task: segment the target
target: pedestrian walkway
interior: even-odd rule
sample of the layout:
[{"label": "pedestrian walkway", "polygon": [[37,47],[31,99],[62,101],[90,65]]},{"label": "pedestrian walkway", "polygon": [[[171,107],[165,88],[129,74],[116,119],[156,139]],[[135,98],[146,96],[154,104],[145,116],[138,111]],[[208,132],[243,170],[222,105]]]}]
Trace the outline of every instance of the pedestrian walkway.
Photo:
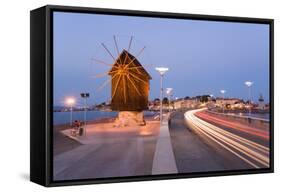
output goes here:
[{"label": "pedestrian walkway", "polygon": [[137,127],[114,127],[112,123],[106,123],[88,125],[86,135],[74,137],[70,135],[70,130],[65,130],[61,133],[67,137],[75,140],[82,144],[74,149],[54,156],[54,167],[53,171],[55,180],[66,180],[81,179],[98,178],[119,177],[136,176],[151,175],[151,173],[155,149],[159,132],[159,121],[149,120],[145,126]]},{"label": "pedestrian walkway", "polygon": [[169,131],[168,122],[169,116],[167,115],[163,117],[163,121],[161,126],[160,127],[160,132],[157,140],[155,153],[153,161],[152,172],[153,175],[160,174],[174,174],[178,173],[178,170],[176,164],[174,153],[172,147],[170,135]]}]

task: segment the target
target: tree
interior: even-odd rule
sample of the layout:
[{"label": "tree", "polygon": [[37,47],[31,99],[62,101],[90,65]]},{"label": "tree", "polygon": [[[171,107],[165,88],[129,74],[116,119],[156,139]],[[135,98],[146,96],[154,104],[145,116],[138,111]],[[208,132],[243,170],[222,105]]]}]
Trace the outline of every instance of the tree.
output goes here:
[{"label": "tree", "polygon": [[154,103],[160,102],[160,99],[159,98],[155,98],[154,101]]},{"label": "tree", "polygon": [[185,100],[190,99],[190,98],[191,97],[187,96],[184,98]]},{"label": "tree", "polygon": [[208,102],[210,96],[208,95],[202,95],[200,98],[200,102],[202,102],[203,103]]},{"label": "tree", "polygon": [[167,97],[164,97],[163,100],[163,104],[168,104],[169,102],[169,101]]}]

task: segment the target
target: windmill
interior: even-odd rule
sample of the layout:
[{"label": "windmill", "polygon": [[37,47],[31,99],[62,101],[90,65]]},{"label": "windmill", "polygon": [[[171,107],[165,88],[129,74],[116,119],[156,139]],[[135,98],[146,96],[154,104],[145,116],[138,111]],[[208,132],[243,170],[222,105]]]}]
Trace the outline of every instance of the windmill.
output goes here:
[{"label": "windmill", "polygon": [[100,89],[107,85],[107,84],[111,83],[111,110],[119,112],[118,117],[116,121],[118,124],[127,125],[135,124],[140,125],[144,125],[145,123],[143,116],[143,110],[146,110],[148,107],[149,87],[149,82],[152,78],[146,70],[141,64],[137,58],[142,54],[146,47],[143,47],[135,56],[131,53],[130,53],[133,37],[130,38],[129,44],[127,49],[124,49],[120,52],[115,35],[113,38],[114,40],[115,50],[118,56],[116,58],[103,42],[101,44],[106,53],[113,59],[112,64],[108,64],[98,59],[95,59],[96,62],[102,63],[112,67],[106,74],[111,77],[98,88]]}]

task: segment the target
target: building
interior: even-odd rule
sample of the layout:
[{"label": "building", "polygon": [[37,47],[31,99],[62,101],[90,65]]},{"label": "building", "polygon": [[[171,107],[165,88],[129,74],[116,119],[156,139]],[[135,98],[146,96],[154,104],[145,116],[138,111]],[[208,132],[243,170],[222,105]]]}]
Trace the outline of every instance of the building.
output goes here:
[{"label": "building", "polygon": [[195,98],[191,98],[189,99],[183,99],[175,100],[174,103],[174,108],[177,109],[189,108],[193,108],[197,106],[200,102],[197,101],[199,100]]},{"label": "building", "polygon": [[234,98],[216,98],[216,105],[220,105],[218,106],[225,105],[232,105],[240,103],[243,103],[243,100],[242,99]]},{"label": "building", "polygon": [[258,101],[258,107],[257,108],[261,110],[265,110],[266,108],[266,107],[263,96],[261,93]]}]

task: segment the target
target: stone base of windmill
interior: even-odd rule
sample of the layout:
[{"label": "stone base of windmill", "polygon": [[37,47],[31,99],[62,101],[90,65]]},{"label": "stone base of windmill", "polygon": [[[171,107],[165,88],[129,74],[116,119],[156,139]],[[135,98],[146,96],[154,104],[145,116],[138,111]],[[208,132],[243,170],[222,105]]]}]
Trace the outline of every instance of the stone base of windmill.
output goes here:
[{"label": "stone base of windmill", "polygon": [[119,127],[134,126],[145,126],[146,124],[145,120],[144,119],[143,112],[141,111],[120,111],[118,114],[118,116],[115,121],[115,126]]}]

